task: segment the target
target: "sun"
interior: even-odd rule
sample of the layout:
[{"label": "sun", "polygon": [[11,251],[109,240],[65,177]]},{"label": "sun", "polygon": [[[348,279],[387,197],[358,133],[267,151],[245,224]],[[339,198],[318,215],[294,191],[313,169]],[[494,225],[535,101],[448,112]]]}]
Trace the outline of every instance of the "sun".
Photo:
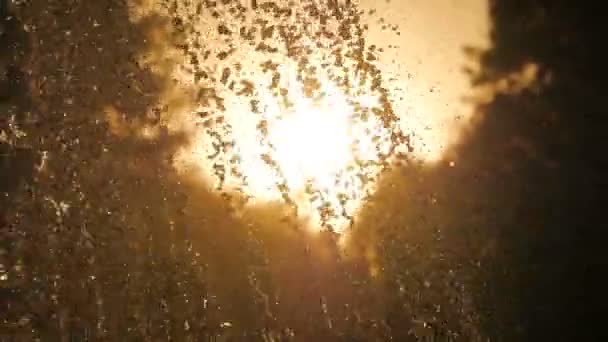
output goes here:
[{"label": "sun", "polygon": [[349,116],[348,109],[337,103],[333,111],[310,104],[298,106],[293,112],[288,114],[285,119],[276,122],[270,131],[269,141],[275,148],[275,158],[280,168],[284,173],[289,187],[297,189],[303,187],[307,181],[311,181],[320,186],[326,188],[331,187],[333,181],[352,159],[351,145],[352,141],[349,130]]},{"label": "sun", "polygon": [[371,116],[364,119],[356,113],[364,108],[370,109],[378,105],[377,99],[369,96],[349,96],[328,79],[319,76],[320,96],[314,97],[306,96],[303,85],[293,80],[286,80],[286,87],[289,86],[289,101],[292,105],[285,107],[277,104],[277,99],[268,93],[259,94],[264,111],[260,113],[258,120],[248,120],[252,114],[236,110],[228,117],[232,127],[235,147],[232,156],[238,155],[238,172],[240,176],[233,178],[232,188],[252,196],[254,202],[264,202],[281,201],[295,208],[297,219],[306,222],[309,227],[328,227],[340,231],[351,223],[364,198],[369,194],[373,181],[381,169],[375,162],[387,151],[390,144],[389,130],[383,126],[378,118]]},{"label": "sun", "polygon": [[[245,194],[249,199],[246,206],[274,202],[281,202],[292,208],[297,220],[314,229],[329,228],[340,232],[352,223],[365,198],[372,192],[374,182],[382,169],[380,161],[390,150],[392,128],[384,125],[380,117],[369,114],[380,105],[378,96],[368,93],[348,94],[328,78],[318,75],[318,96],[307,96],[304,85],[295,78],[284,77],[284,88],[289,89],[286,101],[279,100],[264,83],[264,78],[258,79],[258,95],[260,111],[256,113],[252,112],[245,98],[229,97],[225,103],[226,109],[221,118],[222,126],[216,123],[208,129],[198,131],[193,150],[186,153],[190,156],[196,156],[203,176],[220,192]],[[286,62],[281,68],[284,75],[296,75],[288,68],[296,68]]]},{"label": "sun", "polygon": [[[255,11],[243,19],[261,27],[261,36],[236,26],[229,28],[224,20],[216,23],[221,30],[208,30],[210,23],[203,21],[193,23],[204,35],[205,42],[216,50],[204,51],[197,47],[188,59],[191,65],[177,71],[174,77],[196,88],[195,107],[184,116],[191,118],[192,145],[176,159],[195,167],[214,190],[230,198],[237,197],[237,210],[268,203],[283,203],[294,220],[316,230],[325,229],[341,231],[353,223],[359,209],[373,191],[376,181],[398,144],[403,142],[398,134],[399,120],[392,110],[389,91],[384,86],[380,70],[365,59],[374,60],[375,47],[365,51],[360,24],[356,21],[345,21],[339,16],[329,17],[322,25],[313,6],[296,6],[278,13]],[[351,4],[341,9],[343,15],[358,16],[357,8]],[[201,68],[200,60],[213,67]],[[228,36],[234,45],[225,44]],[[190,170],[182,165],[177,169]]]}]

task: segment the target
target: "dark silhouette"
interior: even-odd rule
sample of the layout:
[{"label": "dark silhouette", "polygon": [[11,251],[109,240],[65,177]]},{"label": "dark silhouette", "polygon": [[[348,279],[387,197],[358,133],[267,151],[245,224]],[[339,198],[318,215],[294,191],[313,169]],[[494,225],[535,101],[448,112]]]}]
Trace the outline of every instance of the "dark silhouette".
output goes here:
[{"label": "dark silhouette", "polygon": [[[491,1],[491,14],[494,25],[492,34],[493,48],[481,55],[484,70],[475,78],[475,82],[491,82],[529,62],[539,65],[538,84],[517,95],[500,94],[493,102],[478,108],[483,121],[467,144],[480,147],[472,154],[479,154],[480,168],[501,164],[500,159],[511,164],[506,171],[493,173],[500,179],[495,182],[513,184],[505,194],[517,192],[517,197],[500,210],[511,211],[498,226],[500,237],[496,243],[502,255],[493,262],[495,270],[488,278],[498,285],[492,293],[486,293],[481,299],[488,316],[496,312],[496,318],[487,329],[507,340],[512,336],[521,336],[529,340],[602,340],[601,328],[594,323],[607,308],[598,298],[602,290],[597,277],[608,261],[602,246],[604,238],[601,193],[607,182],[600,177],[608,171],[603,139],[607,125],[605,101],[602,94],[605,72],[603,54],[594,48],[602,40],[601,27],[596,15],[599,8],[591,4],[576,4],[566,1]],[[511,147],[504,150],[504,143],[510,143]],[[489,161],[492,155],[500,160]],[[548,83],[541,83],[548,76]],[[496,197],[504,196],[495,192]]]},{"label": "dark silhouette", "polygon": [[[394,309],[388,316],[397,340],[406,340],[407,331],[398,327],[418,316],[444,329],[467,333],[465,323],[479,321],[484,335],[496,341],[599,341],[605,339],[605,330],[600,322],[606,310],[603,285],[599,278],[608,261],[605,251],[605,220],[601,198],[607,183],[603,176],[608,170],[604,148],[607,124],[604,92],[605,58],[596,48],[602,40],[601,26],[596,16],[599,10],[588,4],[577,4],[567,1],[497,1],[491,1],[492,47],[486,52],[468,46],[464,51],[481,61],[482,72],[471,75],[473,85],[495,87],[492,101],[479,103],[474,127],[458,146],[449,151],[444,162],[432,169],[404,168],[386,175],[377,195],[378,206],[388,213],[370,213],[369,226],[363,224],[358,233],[365,237],[376,236],[379,257],[387,271],[386,282],[395,295],[389,302]],[[520,92],[498,87],[498,82],[531,64],[538,66],[537,79]],[[452,296],[464,287],[474,303],[472,310],[458,300],[467,297]],[[418,292],[424,304],[409,308]],[[398,290],[403,283],[409,289],[401,295]],[[392,217],[382,224],[381,215]],[[441,307],[441,311],[433,311],[433,305]],[[453,168],[447,163],[456,160]]]},{"label": "dark silhouette", "polygon": [[[165,76],[138,65],[136,57],[155,48],[147,33],[152,29],[163,29],[164,19],[151,16],[136,24],[129,22],[127,3],[122,1],[2,1],[0,5],[0,125],[3,135],[0,145],[0,260],[2,275],[0,287],[0,340],[16,341],[47,340],[59,341],[112,340],[144,336],[166,336],[168,329],[160,302],[169,303],[168,294],[178,286],[191,288],[184,296],[201,298],[205,283],[199,282],[195,262],[184,265],[185,239],[171,249],[162,241],[170,241],[169,222],[183,199],[173,185],[168,158],[184,140],[161,131],[157,140],[145,141],[112,135],[103,112],[110,106],[127,122],[135,121],[154,124],[158,97],[168,81]],[[198,303],[175,311],[204,323]],[[146,212],[133,204],[138,202],[156,209]],[[192,332],[204,334],[198,323],[192,323]],[[179,270],[179,280],[173,276]]]}]

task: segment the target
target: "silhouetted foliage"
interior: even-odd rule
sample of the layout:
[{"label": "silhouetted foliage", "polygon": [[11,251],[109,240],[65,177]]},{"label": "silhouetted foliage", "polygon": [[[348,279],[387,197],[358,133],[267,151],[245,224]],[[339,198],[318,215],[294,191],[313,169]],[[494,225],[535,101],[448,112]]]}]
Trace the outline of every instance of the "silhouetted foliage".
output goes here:
[{"label": "silhouetted foliage", "polygon": [[[387,273],[389,286],[408,284],[435,276],[440,284],[437,293],[454,281],[468,287],[475,304],[474,314],[481,324],[484,335],[498,341],[583,340],[604,340],[600,320],[607,307],[599,299],[604,296],[599,274],[607,265],[601,198],[607,184],[603,177],[608,170],[604,139],[608,125],[604,95],[605,72],[604,55],[595,48],[603,42],[601,25],[596,16],[600,11],[589,3],[577,4],[567,1],[494,1],[490,2],[492,23],[491,48],[486,51],[467,46],[464,52],[481,62],[481,72],[470,74],[474,85],[494,89],[491,101],[478,103],[474,126],[460,144],[447,153],[446,161],[433,169],[396,171],[386,176],[377,196],[383,209],[391,219],[379,226],[377,218],[373,229],[378,236],[380,257],[385,267],[394,267],[395,271]],[[500,81],[532,64],[538,67],[535,81],[521,91],[512,91],[496,86]],[[421,298],[444,308],[452,300],[446,295],[436,298],[423,292]],[[407,311],[397,307],[397,325],[420,308]],[[403,227],[409,227],[410,233],[402,232]],[[411,303],[412,299],[403,299],[402,303]],[[400,202],[389,205],[396,197]],[[454,168],[447,165],[454,159]],[[395,305],[399,300],[388,301]]]},{"label": "silhouetted foliage", "polygon": [[[526,63],[535,63],[539,66],[538,85],[517,95],[501,94],[492,102],[480,108],[482,122],[467,144],[484,147],[477,153],[502,157],[511,164],[507,173],[501,174],[502,182],[516,181],[519,195],[505,210],[512,209],[512,216],[505,221],[498,244],[504,259],[494,263],[496,270],[490,277],[497,286],[484,300],[484,307],[497,315],[489,329],[496,329],[493,333],[508,340],[512,332],[529,340],[600,340],[600,328],[592,322],[607,308],[595,300],[602,290],[596,279],[596,272],[606,265],[606,254],[601,246],[605,236],[602,228],[601,191],[607,183],[601,178],[608,171],[603,139],[608,123],[603,89],[606,75],[603,54],[596,48],[602,40],[602,24],[597,20],[598,6],[590,3],[577,4],[567,1],[491,1],[491,14],[494,26],[492,34],[493,48],[482,55],[483,71],[477,78],[477,82],[489,82],[516,70]],[[509,304],[501,305],[507,298],[512,298]],[[502,149],[506,142],[511,148]]]}]

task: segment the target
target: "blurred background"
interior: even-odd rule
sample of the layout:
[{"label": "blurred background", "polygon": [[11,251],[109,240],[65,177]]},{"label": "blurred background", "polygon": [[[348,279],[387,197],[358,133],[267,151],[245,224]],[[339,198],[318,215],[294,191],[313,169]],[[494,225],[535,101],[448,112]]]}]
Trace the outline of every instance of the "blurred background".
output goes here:
[{"label": "blurred background", "polygon": [[[604,57],[597,49],[603,40],[598,6],[565,1],[435,0],[350,1],[56,0],[0,0],[0,341],[579,341],[603,341],[606,333],[600,322],[606,311],[603,272],[606,268],[601,194],[608,165],[602,143],[607,125],[603,101]],[[265,128],[247,125],[248,119],[272,112],[264,107],[259,114],[247,96],[250,82],[262,99],[260,64],[268,53],[282,55],[273,60],[307,90],[300,69],[321,69],[337,45],[345,62],[335,67],[354,78],[368,71],[381,86],[353,82],[331,90],[341,94],[356,88],[380,102],[378,139],[365,133],[359,137],[403,149],[386,157],[375,154],[370,166],[349,168],[370,178],[352,191],[352,208],[340,215],[334,207],[309,208],[271,171],[296,163],[315,162],[315,156],[334,147],[335,124],[316,121],[295,148],[306,153],[316,146],[311,160],[270,155],[269,171],[228,172],[215,156],[227,163],[246,156],[253,141],[243,138]],[[242,179],[270,179],[272,196],[245,186]],[[352,108],[331,100],[323,112],[353,112]],[[324,188],[311,191],[322,195],[341,203],[340,193]],[[233,75],[251,72],[234,85],[239,95],[227,95]],[[247,43],[249,34],[271,36],[264,45]],[[243,64],[225,77],[223,63]],[[304,222],[299,215],[307,210],[321,219]],[[324,218],[327,210],[340,222],[330,226]],[[285,51],[273,52],[272,42],[286,45]],[[202,105],[215,107],[210,122]],[[404,132],[408,144],[396,138],[391,132]],[[284,23],[267,32],[272,19]],[[236,144],[241,154],[225,152]],[[289,49],[304,36],[310,40]],[[224,130],[243,126],[236,134]]]}]

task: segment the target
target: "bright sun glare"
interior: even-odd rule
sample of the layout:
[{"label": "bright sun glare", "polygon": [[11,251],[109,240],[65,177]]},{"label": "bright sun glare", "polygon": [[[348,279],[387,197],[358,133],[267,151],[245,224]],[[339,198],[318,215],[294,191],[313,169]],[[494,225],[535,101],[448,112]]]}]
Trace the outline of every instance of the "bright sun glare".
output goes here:
[{"label": "bright sun glare", "polygon": [[[200,131],[194,153],[199,155],[203,172],[219,189],[241,193],[251,197],[250,204],[265,202],[281,201],[292,207],[299,222],[304,222],[310,227],[329,227],[339,231],[351,223],[364,198],[370,193],[374,181],[382,168],[377,164],[382,155],[387,155],[391,144],[391,128],[383,125],[379,117],[371,114],[378,105],[378,96],[365,91],[348,95],[325,76],[319,74],[319,96],[306,96],[304,85],[297,80],[291,63],[285,62],[279,69],[282,73],[281,83],[288,91],[286,101],[278,100],[266,85],[263,77],[258,78],[258,94],[260,111],[254,114],[241,97],[230,97],[221,121],[225,123],[225,130],[213,129]],[[223,145],[232,147],[218,150],[221,138],[231,142]],[[230,170],[222,169],[224,165],[230,165]]]},{"label": "bright sun glare", "polygon": [[[394,45],[399,39],[378,31],[383,25],[369,24],[370,30],[375,32],[377,46],[366,42],[369,19],[362,18],[357,2],[328,2],[304,1],[298,6],[287,1],[267,4],[259,8],[217,7],[223,15],[208,15],[213,11],[197,15],[201,11],[191,2],[183,1],[175,8],[176,14],[197,34],[187,35],[182,66],[175,71],[174,78],[187,89],[193,89],[193,108],[184,114],[179,125],[187,127],[193,143],[176,157],[176,168],[191,175],[194,169],[216,190],[234,199],[238,209],[272,202],[283,203],[296,218],[310,227],[325,227],[340,231],[352,223],[364,200],[372,193],[379,174],[388,163],[402,152],[411,158],[414,144],[417,153],[426,148],[436,152],[442,140],[428,138],[433,134],[443,137],[426,124],[444,109],[411,111],[410,107],[426,108],[428,103],[442,105],[435,97],[438,88],[423,83],[422,103],[409,103],[413,96],[404,95],[402,85],[411,92],[412,74],[404,78],[395,67],[406,63],[410,69],[419,65],[414,61],[390,62],[384,55],[396,58],[397,52],[381,46],[388,42]],[[392,108],[396,102],[400,113],[396,114]],[[417,41],[422,47],[426,40]],[[422,117],[418,122],[415,114]]]},{"label": "bright sun glare", "polygon": [[340,170],[344,169],[351,158],[348,115],[344,108],[335,108],[331,111],[311,106],[299,107],[289,116],[275,124],[270,131],[270,141],[276,150],[275,158],[285,176],[290,188],[303,188],[305,181],[311,180],[323,187],[330,187],[332,182],[337,176]]},{"label": "bright sun glare", "polygon": [[[269,93],[260,93],[264,110],[257,121],[247,121],[251,114],[236,110],[228,117],[235,132],[235,148],[233,155],[239,155],[239,177],[233,179],[233,187],[257,199],[268,201],[283,201],[295,208],[297,218],[312,227],[327,226],[339,231],[351,222],[364,197],[368,194],[372,181],[380,169],[374,162],[378,160],[380,153],[387,153],[390,133],[375,116],[369,116],[364,119],[357,115],[353,104],[358,103],[359,107],[369,110],[378,104],[376,98],[363,94],[359,96],[347,96],[329,80],[319,77],[322,96],[311,98],[305,95],[302,84],[285,76],[285,86],[289,88],[289,108],[277,104],[277,100]],[[283,66],[284,74],[291,75],[288,63]],[[260,129],[259,121],[264,123]]]}]

